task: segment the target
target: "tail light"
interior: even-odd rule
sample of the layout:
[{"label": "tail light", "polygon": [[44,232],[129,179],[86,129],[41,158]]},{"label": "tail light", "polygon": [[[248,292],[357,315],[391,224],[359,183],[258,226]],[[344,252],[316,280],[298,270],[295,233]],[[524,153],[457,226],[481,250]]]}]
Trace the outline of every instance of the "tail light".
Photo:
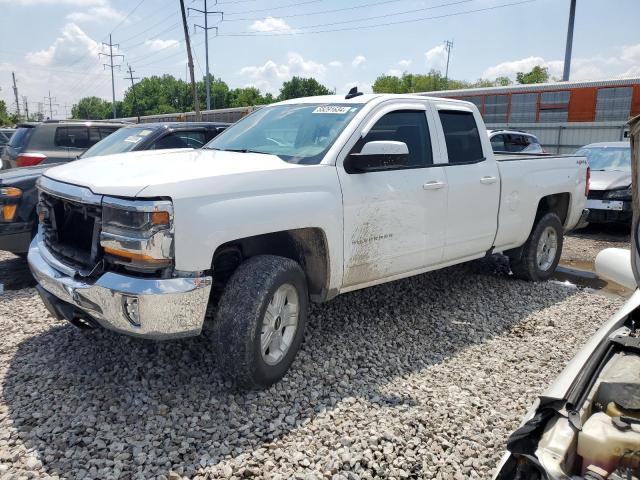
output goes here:
[{"label": "tail light", "polygon": [[588,165],[586,172],[586,177],[585,192],[585,196],[588,196],[590,188],[590,179],[591,175],[590,171],[590,167]]},{"label": "tail light", "polygon": [[38,153],[25,153],[17,156],[16,161],[16,166],[19,167],[33,166],[38,165],[46,159],[46,155]]}]

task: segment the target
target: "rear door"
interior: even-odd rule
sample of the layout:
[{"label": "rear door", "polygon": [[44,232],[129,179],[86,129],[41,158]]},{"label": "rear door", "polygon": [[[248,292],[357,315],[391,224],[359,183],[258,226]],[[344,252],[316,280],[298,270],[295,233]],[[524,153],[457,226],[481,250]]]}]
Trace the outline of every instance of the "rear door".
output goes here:
[{"label": "rear door", "polygon": [[448,185],[447,214],[447,222],[443,260],[446,262],[458,260],[485,252],[492,247],[497,229],[497,218],[499,205],[500,183],[498,168],[493,156],[486,159],[478,127],[483,125],[478,113],[474,113],[470,108],[460,106],[442,105],[437,107],[442,142],[439,153],[446,164],[446,181]]},{"label": "rear door", "polygon": [[344,215],[344,275],[343,284],[346,288],[395,276],[438,263],[442,256],[447,191],[443,167],[435,164],[432,146],[435,138],[427,118],[427,106],[418,102],[404,105],[383,106],[372,112],[366,121],[363,134],[354,144],[348,144],[348,153],[359,153],[366,142],[372,141],[391,140],[406,143],[410,154],[409,168],[383,170],[358,174],[346,172],[340,158],[337,167],[343,193]]}]

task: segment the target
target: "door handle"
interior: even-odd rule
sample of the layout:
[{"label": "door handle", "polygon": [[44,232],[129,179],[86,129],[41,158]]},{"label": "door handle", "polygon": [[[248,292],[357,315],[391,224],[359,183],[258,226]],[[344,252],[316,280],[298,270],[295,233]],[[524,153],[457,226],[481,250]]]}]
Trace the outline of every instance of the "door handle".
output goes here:
[{"label": "door handle", "polygon": [[436,181],[431,181],[424,184],[423,185],[423,189],[426,190],[435,190],[443,188],[446,184],[444,182]]},{"label": "door handle", "polygon": [[480,178],[480,183],[485,184],[492,184],[496,182],[497,181],[497,177],[491,176],[484,176]]}]

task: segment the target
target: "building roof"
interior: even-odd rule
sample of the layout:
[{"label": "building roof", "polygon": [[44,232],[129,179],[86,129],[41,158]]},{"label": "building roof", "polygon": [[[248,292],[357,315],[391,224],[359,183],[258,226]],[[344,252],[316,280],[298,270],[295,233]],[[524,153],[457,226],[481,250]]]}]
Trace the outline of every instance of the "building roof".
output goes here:
[{"label": "building roof", "polygon": [[426,92],[419,93],[418,95],[442,97],[491,94],[523,93],[530,92],[564,90],[574,88],[583,88],[606,87],[640,85],[640,77],[635,77],[631,78],[626,78],[602,80],[586,81],[553,82],[537,84],[515,85],[492,87],[486,87]]}]

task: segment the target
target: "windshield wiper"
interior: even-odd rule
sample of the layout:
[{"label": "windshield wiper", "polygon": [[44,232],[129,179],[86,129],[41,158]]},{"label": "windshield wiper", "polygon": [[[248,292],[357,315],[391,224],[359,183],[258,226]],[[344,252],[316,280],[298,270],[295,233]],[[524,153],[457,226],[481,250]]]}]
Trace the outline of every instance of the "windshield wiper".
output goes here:
[{"label": "windshield wiper", "polygon": [[223,149],[211,147],[208,148],[210,149],[220,151],[224,151],[240,153],[255,153],[259,154],[272,155],[269,153],[248,149]]}]

